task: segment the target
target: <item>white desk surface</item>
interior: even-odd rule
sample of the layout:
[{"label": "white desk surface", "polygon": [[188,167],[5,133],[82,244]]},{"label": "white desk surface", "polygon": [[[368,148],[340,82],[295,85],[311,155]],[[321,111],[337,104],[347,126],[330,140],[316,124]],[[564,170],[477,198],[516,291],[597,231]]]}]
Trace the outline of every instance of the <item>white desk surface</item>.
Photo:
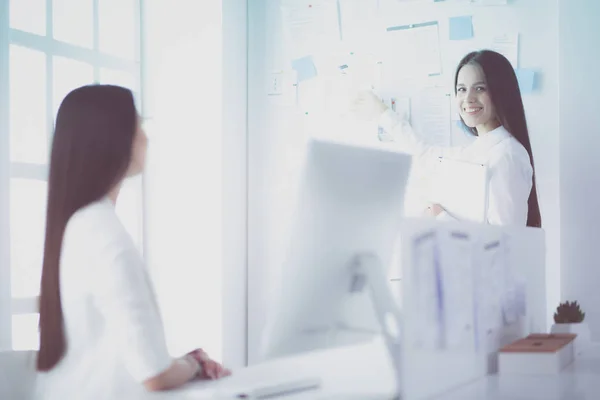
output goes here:
[{"label": "white desk surface", "polygon": [[284,396],[285,400],[318,400],[322,399],[369,400],[390,399],[394,398],[395,386],[392,365],[386,353],[382,342],[378,340],[364,345],[328,350],[259,364],[236,371],[230,377],[220,381],[192,383],[159,399],[179,400],[188,399],[230,399],[234,397],[220,397],[213,391],[222,388],[232,389],[246,386],[254,382],[307,377],[320,377],[322,381],[321,389],[292,395]]},{"label": "white desk surface", "polygon": [[491,375],[439,397],[435,400],[562,400],[595,400],[600,399],[600,349],[595,345],[586,355],[578,359],[558,375],[530,376],[513,376]]},{"label": "white desk surface", "polygon": [[[151,395],[147,399],[175,400],[192,399],[233,399],[234,397],[219,396],[217,390],[224,387],[233,388],[242,387],[250,383],[279,378],[321,376],[323,385],[320,390],[282,397],[286,400],[309,400],[332,399],[359,400],[392,399],[395,386],[391,364],[380,342],[348,348],[331,350],[265,363],[236,371],[232,377],[222,381],[193,383],[173,392]],[[544,376],[518,376],[510,377],[494,375],[486,377],[430,400],[598,400],[600,396],[600,347],[596,347],[585,357],[578,360],[558,375]]]}]

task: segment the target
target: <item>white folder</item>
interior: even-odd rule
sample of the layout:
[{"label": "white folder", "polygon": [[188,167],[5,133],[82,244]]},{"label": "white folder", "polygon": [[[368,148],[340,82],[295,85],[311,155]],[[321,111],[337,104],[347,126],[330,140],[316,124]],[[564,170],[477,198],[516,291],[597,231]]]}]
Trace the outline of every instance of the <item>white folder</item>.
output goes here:
[{"label": "white folder", "polygon": [[460,220],[484,223],[487,219],[488,199],[488,168],[484,165],[440,157],[435,164],[431,181],[430,202],[439,204],[452,216]]}]

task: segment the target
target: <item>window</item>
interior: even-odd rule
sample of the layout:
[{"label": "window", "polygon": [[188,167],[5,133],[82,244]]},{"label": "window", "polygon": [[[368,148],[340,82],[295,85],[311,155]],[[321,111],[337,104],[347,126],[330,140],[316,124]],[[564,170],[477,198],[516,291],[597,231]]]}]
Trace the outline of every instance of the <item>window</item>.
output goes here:
[{"label": "window", "polygon": [[[21,350],[38,348],[37,326],[38,320],[37,308],[44,239],[48,162],[55,116],[61,102],[67,93],[78,86],[93,83],[111,83],[131,88],[139,101],[140,85],[139,26],[140,0],[0,0],[0,87],[10,89],[0,94],[0,350],[10,349]],[[135,178],[125,183],[116,211],[141,248],[142,244],[142,178]]]}]

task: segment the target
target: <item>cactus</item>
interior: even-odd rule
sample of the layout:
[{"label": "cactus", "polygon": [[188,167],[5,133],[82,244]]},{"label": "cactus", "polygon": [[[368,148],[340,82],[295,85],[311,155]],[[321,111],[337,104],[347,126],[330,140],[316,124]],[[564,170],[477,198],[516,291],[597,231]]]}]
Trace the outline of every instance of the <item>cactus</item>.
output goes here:
[{"label": "cactus", "polygon": [[581,323],[585,317],[585,313],[580,309],[580,305],[575,301],[571,302],[567,301],[565,303],[561,303],[554,314],[554,319],[555,323],[559,324],[572,323]]}]

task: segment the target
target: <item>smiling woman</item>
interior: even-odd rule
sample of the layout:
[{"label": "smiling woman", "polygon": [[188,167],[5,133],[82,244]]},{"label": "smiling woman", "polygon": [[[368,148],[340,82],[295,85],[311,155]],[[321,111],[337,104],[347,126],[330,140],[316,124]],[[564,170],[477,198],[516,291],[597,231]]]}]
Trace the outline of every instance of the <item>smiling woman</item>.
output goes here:
[{"label": "smiling woman", "polygon": [[[396,114],[371,92],[362,92],[354,104],[354,111],[367,117],[377,119],[380,126],[393,138],[393,142],[400,150],[418,156],[422,159],[435,160],[442,157],[486,165],[489,171],[487,215],[486,222],[491,224],[541,227],[541,218],[538,203],[533,158],[522,99],[515,73],[509,61],[499,53],[487,50],[468,53],[460,62],[455,73],[455,95],[462,122],[474,136],[470,145],[457,147],[442,147],[429,145],[412,128],[405,116]],[[444,210],[443,204],[423,205],[424,214],[438,218],[455,219]]]},{"label": "smiling woman", "polygon": [[[511,138],[518,142],[513,149],[506,148],[505,157],[513,157],[512,161],[513,165],[519,165],[527,170],[531,167],[531,189],[527,201],[527,226],[541,227],[541,219],[535,182],[535,170],[532,151],[523,104],[518,84],[517,78],[511,65],[505,57],[495,52],[485,50],[477,52],[470,53],[462,59],[457,68],[455,79],[455,91],[462,122],[470,129],[473,134],[480,137],[486,133],[502,128],[510,134]],[[527,157],[515,158],[524,148],[527,152]]]},{"label": "smiling woman", "polygon": [[465,64],[459,71],[457,75],[456,92],[456,98],[458,105],[459,112],[463,122],[470,128],[476,128],[476,134],[479,135],[489,132],[499,127],[500,123],[497,118],[495,108],[490,96],[487,86],[485,75],[481,67],[476,64]]}]

